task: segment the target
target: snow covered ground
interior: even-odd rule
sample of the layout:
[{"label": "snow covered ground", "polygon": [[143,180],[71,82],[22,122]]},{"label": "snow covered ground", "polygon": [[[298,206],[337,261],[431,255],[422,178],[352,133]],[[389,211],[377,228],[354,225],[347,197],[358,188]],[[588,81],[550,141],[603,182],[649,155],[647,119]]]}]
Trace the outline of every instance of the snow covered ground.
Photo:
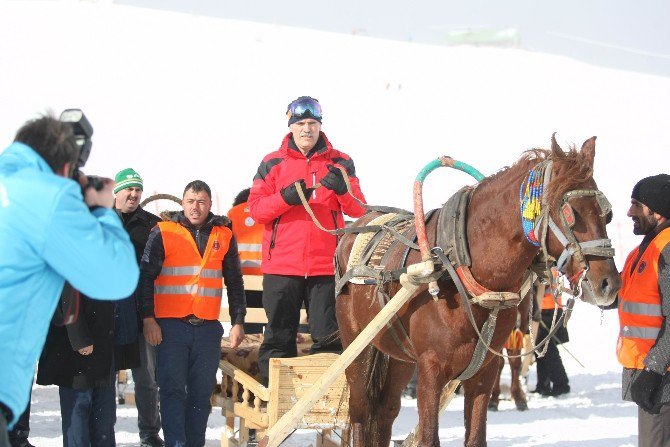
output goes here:
[{"label": "snow covered ground", "polygon": [[[601,315],[599,310],[587,304],[577,303],[569,327],[571,341],[564,346],[582,363],[584,368],[561,348],[561,354],[569,376],[572,390],[570,394],[556,398],[541,398],[529,393],[529,411],[518,412],[511,400],[502,400],[499,412],[488,412],[488,445],[492,447],[531,447],[535,446],[598,447],[637,446],[637,406],[621,400],[620,368],[615,359],[614,349],[618,327],[616,312],[610,311]],[[62,445],[57,387],[35,386],[33,390],[31,422],[31,441],[38,447],[56,447]],[[440,419],[440,437],[442,445],[462,445],[464,436],[463,419],[463,398],[457,395]],[[135,407],[125,405],[117,408],[116,440],[118,446],[134,446],[138,444]],[[394,427],[394,439],[404,439],[417,423],[416,401],[403,400],[403,407]],[[207,446],[218,446],[224,421],[219,409],[215,408],[209,420],[207,435]],[[287,447],[304,447],[314,443],[314,431],[300,430],[292,435],[283,445]],[[529,388],[535,388],[534,366],[529,378]],[[509,383],[509,373],[507,367],[503,375],[503,383]]]},{"label": "snow covered ground", "polygon": [[[57,112],[69,107],[82,107],[95,127],[93,151],[85,172],[109,176],[130,165],[144,176],[146,191],[179,194],[186,183],[198,177],[210,183],[215,194],[215,211],[225,212],[238,191],[250,184],[262,156],[277,147],[286,130],[285,106],[292,98],[307,94],[319,98],[324,108],[324,130],[336,146],[352,155],[369,203],[411,207],[411,183],[422,166],[443,153],[469,163],[487,175],[514,161],[525,148],[547,147],[554,130],[564,148],[597,134],[596,181],[614,205],[615,217],[608,230],[616,249],[618,266],[637,241],[625,216],[632,186],[639,179],[670,167],[670,78],[602,68],[566,58],[513,49],[432,46],[121,6],[108,1],[0,1],[0,150],[9,144],[21,123],[50,108]],[[559,398],[531,398],[529,412],[518,413],[509,401],[501,403],[501,411],[489,415],[488,437],[490,446],[636,446],[636,407],[620,400],[620,377],[613,351],[617,332],[616,316],[579,304],[570,323],[571,341],[567,346],[585,367],[563,354],[571,378],[572,394]],[[36,387],[33,394],[32,439],[38,447],[61,445],[56,388]],[[437,207],[470,178],[444,170],[426,181],[426,207]],[[440,435],[444,446],[463,443],[462,398],[455,399],[441,420]],[[137,443],[134,409],[119,407],[116,439],[121,446]],[[399,439],[417,423],[415,401],[406,401],[394,430]],[[208,444],[217,446],[223,419],[214,412],[209,423]],[[305,446],[312,442],[312,434],[297,433],[284,444],[291,447]]]}]

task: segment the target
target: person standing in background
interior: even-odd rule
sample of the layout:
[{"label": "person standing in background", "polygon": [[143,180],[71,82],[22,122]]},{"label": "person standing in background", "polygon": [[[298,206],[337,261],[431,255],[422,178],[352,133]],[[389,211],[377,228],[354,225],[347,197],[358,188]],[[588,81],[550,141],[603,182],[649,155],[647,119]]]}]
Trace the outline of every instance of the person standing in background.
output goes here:
[{"label": "person standing in background", "polygon": [[[116,346],[115,353],[117,370],[131,369],[134,383],[135,401],[138,413],[138,425],[141,447],[163,447],[164,443],[159,434],[161,427],[156,369],[155,347],[147,342],[142,332],[140,305],[136,290],[130,297],[117,303],[115,318],[115,332]],[[115,210],[120,217],[134,247],[137,264],[139,265],[151,230],[160,222],[160,218],[140,207],[143,190],[143,179],[133,168],[127,168],[118,172],[115,177],[116,185],[114,189],[115,196]]]},{"label": "person standing in background", "polygon": [[[235,197],[232,208],[227,213],[231,221],[233,233],[237,240],[242,272],[243,276],[261,276],[263,226],[256,223],[251,214],[247,202],[251,188],[245,188]],[[245,291],[247,308],[263,308],[262,299],[262,290],[250,290],[245,281]],[[244,334],[262,334],[264,325],[260,323],[244,323]]]}]

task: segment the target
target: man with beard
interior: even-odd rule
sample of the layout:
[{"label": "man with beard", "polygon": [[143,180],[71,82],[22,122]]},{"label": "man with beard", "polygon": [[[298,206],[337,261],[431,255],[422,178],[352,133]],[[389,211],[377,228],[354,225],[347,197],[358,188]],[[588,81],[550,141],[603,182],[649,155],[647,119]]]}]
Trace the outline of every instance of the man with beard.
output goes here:
[{"label": "man with beard", "polygon": [[624,400],[633,400],[638,406],[638,445],[644,447],[670,446],[670,375],[667,370],[670,365],[670,330],[668,317],[670,313],[670,175],[660,174],[640,180],[632,190],[631,205],[627,215],[632,218],[634,224],[633,233],[644,237],[640,245],[629,254],[622,273],[622,286],[619,296],[620,333],[617,345],[617,356],[623,367],[622,391]]},{"label": "man with beard", "polygon": [[[138,412],[138,424],[141,447],[162,447],[164,443],[159,434],[161,427],[158,399],[158,390],[155,374],[156,367],[155,348],[148,343],[140,331],[139,321],[141,320],[136,291],[129,297],[116,303],[115,320],[115,359],[117,371],[131,368],[134,382],[135,400]],[[138,266],[151,231],[161,219],[139,207],[143,191],[143,179],[133,168],[127,168],[117,173],[115,179],[115,209],[131,239],[135,251]]]},{"label": "man with beard", "polygon": [[170,221],[161,222],[151,231],[140,265],[140,295],[143,303],[144,335],[150,345],[156,346],[157,376],[160,400],[160,409],[166,446],[171,447],[200,447],[205,445],[205,432],[211,408],[210,399],[215,386],[221,351],[222,325],[218,322],[223,290],[222,278],[225,279],[232,327],[229,337],[232,348],[236,348],[244,337],[243,327],[246,308],[244,289],[236,240],[231,231],[229,218],[211,214],[211,190],[204,181],[196,180],[185,186],[182,203],[183,211],[173,215]]}]

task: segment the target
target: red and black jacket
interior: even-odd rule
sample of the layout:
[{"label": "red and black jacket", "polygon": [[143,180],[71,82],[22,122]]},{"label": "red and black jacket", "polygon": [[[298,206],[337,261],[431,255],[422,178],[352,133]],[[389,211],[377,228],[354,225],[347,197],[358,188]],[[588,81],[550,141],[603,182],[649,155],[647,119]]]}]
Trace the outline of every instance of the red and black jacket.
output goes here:
[{"label": "red and black jacket", "polygon": [[[264,225],[262,272],[268,274],[305,276],[334,275],[333,258],[338,238],[321,230],[316,226],[302,205],[288,205],[281,196],[281,189],[301,179],[310,187],[317,184],[328,172],[327,164],[344,167],[349,177],[353,194],[362,201],[366,202],[360,188],[353,161],[348,155],[333,148],[322,131],[317,144],[306,156],[294,144],[291,132],[285,136],[279,149],[265,157],[259,167],[252,186],[248,201],[252,217],[259,223]],[[327,229],[344,228],[343,213],[355,218],[364,214],[365,210],[347,193],[338,196],[334,192],[322,187],[315,190],[309,198],[309,203],[320,223]]]}]

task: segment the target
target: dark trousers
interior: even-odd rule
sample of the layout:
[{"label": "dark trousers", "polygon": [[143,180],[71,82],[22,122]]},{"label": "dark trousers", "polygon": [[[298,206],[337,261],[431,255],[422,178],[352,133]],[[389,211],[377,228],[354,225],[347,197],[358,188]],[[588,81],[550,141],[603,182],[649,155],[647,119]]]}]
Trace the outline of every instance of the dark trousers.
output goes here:
[{"label": "dark trousers", "polygon": [[[247,308],[263,308],[262,300],[263,292],[255,290],[245,290]],[[245,334],[262,334],[265,325],[261,323],[244,323],[244,330]]]},{"label": "dark trousers", "polygon": [[542,390],[549,391],[553,389],[559,390],[564,389],[568,386],[569,382],[556,342],[553,339],[548,342],[548,347],[545,356],[537,359],[537,389]]},{"label": "dark trousers", "polygon": [[139,346],[141,363],[139,367],[131,369],[134,383],[136,405],[138,412],[138,426],[140,439],[144,440],[152,436],[158,435],[161,428],[161,422],[159,408],[158,386],[156,380],[156,359],[155,348],[148,343],[142,334],[139,334],[138,341]]},{"label": "dark trousers", "polygon": [[82,389],[81,390],[64,387],[59,387],[63,437],[63,447],[115,447],[114,425],[116,421],[116,389],[114,385],[102,388]]},{"label": "dark trousers", "polygon": [[655,415],[646,412],[642,408],[638,407],[638,447],[666,447],[670,446],[670,405],[663,405],[659,414]]},{"label": "dark trousers", "polygon": [[0,411],[0,447],[11,447],[8,436],[8,427],[7,429],[8,422],[5,417],[2,411]]},{"label": "dark trousers", "polygon": [[284,358],[297,356],[296,338],[298,331],[301,308],[304,302],[308,315],[310,333],[314,342],[310,352],[341,352],[342,347],[338,334],[338,329],[335,312],[335,283],[334,276],[312,276],[308,277],[265,274],[263,280],[263,306],[268,317],[263,342],[259,350],[259,369],[263,382],[267,385],[270,358]]},{"label": "dark trousers", "polygon": [[197,327],[178,319],[161,318],[157,320],[161,328],[163,340],[156,348],[157,373],[160,401],[160,410],[166,447],[201,447],[205,445],[205,433],[211,408],[210,400],[216,383],[216,375],[221,354],[221,340],[224,330],[218,321],[208,321]]},{"label": "dark trousers", "polygon": [[30,396],[29,398],[28,405],[25,411],[21,415],[11,430],[8,435],[10,444],[14,447],[23,443],[28,439],[30,430],[30,426],[29,422],[30,418],[30,408],[31,410]]}]

